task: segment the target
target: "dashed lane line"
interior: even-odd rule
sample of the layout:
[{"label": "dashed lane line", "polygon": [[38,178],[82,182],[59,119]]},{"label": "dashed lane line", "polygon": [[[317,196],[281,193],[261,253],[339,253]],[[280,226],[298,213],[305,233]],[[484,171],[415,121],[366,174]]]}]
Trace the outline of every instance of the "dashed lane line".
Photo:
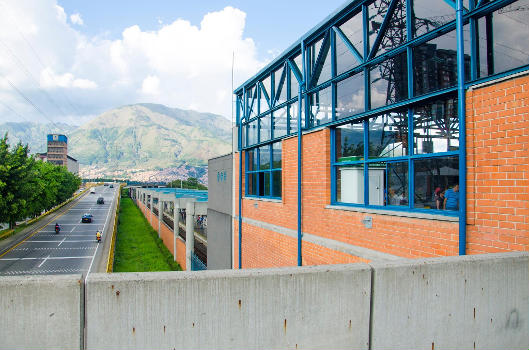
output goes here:
[{"label": "dashed lane line", "polygon": [[88,270],[84,269],[57,269],[55,270],[34,270],[14,271],[10,271],[0,272],[0,275],[24,275],[47,274],[68,273],[74,273],[85,272]]},{"label": "dashed lane line", "polygon": [[[93,256],[87,256],[67,257],[52,257],[48,256],[43,260],[56,260],[75,259],[84,259],[93,258]],[[11,261],[30,260],[40,260],[44,258],[41,257],[31,257],[27,258],[0,258],[0,261]]]}]

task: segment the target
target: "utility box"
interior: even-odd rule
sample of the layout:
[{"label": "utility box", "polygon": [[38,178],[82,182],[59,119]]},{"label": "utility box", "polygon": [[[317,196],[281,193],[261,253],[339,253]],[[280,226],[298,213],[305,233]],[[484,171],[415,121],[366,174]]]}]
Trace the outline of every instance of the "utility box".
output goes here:
[{"label": "utility box", "polygon": [[[363,167],[351,168],[339,168],[341,179],[341,202],[347,203],[364,204],[364,171]],[[369,205],[384,205],[385,172],[384,168],[371,167],[368,169],[369,179]]]}]

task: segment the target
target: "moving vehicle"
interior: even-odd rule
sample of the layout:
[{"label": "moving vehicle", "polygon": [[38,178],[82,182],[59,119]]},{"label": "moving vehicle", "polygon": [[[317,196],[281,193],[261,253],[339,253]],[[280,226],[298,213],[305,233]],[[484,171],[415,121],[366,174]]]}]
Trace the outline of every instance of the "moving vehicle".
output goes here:
[{"label": "moving vehicle", "polygon": [[100,230],[99,229],[96,233],[96,239],[99,244],[101,242],[102,234]]},{"label": "moving vehicle", "polygon": [[103,197],[99,197],[97,200],[97,204],[104,204],[104,198]]},{"label": "moving vehicle", "polygon": [[90,190],[90,194],[95,194],[96,193],[95,188],[91,188]]},{"label": "moving vehicle", "polygon": [[89,213],[85,213],[82,217],[81,222],[84,223],[91,223],[93,219],[93,215]]},{"label": "moving vehicle", "polygon": [[55,232],[57,235],[60,231],[60,225],[57,223],[56,223],[55,228]]},{"label": "moving vehicle", "polygon": [[108,187],[113,188],[114,188],[114,185],[112,184]]}]

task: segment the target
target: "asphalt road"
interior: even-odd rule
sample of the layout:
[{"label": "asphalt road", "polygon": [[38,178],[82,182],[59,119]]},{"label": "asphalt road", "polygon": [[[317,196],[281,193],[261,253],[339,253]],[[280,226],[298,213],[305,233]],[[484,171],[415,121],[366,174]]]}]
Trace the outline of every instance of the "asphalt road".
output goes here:
[{"label": "asphalt road", "polygon": [[[99,251],[103,249],[104,242],[98,244],[95,237],[98,229],[106,233],[106,226],[111,224],[111,211],[119,186],[115,185],[113,189],[108,186],[97,186],[95,195],[88,193],[81,198],[70,208],[62,214],[58,214],[56,218],[32,236],[4,255],[0,257],[0,275],[19,275],[87,273],[93,271],[102,255]],[[81,223],[81,216],[86,213],[93,214],[93,223]],[[60,234],[55,234],[55,222],[60,223],[61,229]],[[98,197],[103,197],[106,203],[102,204],[96,203]],[[105,233],[102,240],[110,239]]]}]

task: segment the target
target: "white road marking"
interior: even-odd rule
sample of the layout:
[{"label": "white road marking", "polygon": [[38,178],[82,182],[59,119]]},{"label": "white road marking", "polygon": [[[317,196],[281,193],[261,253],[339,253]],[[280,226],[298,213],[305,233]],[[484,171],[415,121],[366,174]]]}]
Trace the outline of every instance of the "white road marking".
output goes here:
[{"label": "white road marking", "polygon": [[40,268],[46,261],[47,260],[51,257],[48,255],[48,257],[43,260],[39,266],[38,264],[38,268]]},{"label": "white road marking", "polygon": [[[54,260],[73,259],[82,259],[93,258],[93,256],[87,256],[67,257],[52,257],[48,256],[46,259],[45,257],[44,260]],[[44,258],[41,257],[36,257],[32,258],[0,258],[0,261],[10,261],[29,260],[39,260]]]},{"label": "white road marking", "polygon": [[[102,230],[102,233],[104,233],[108,220],[109,215],[113,207],[113,203],[115,198],[115,196],[113,196],[110,205],[105,221],[105,223]],[[92,266],[99,247],[100,243],[98,243],[88,270],[86,277],[86,279],[91,271]]]},{"label": "white road marking", "polygon": [[58,248],[66,239],[66,237],[64,237],[64,239],[58,244]]},{"label": "white road marking", "polygon": [[[55,243],[60,241],[54,240],[45,240],[41,241],[33,240],[29,240],[25,242],[28,243]],[[93,239],[89,240],[73,240],[69,241],[70,244],[70,242],[74,243],[73,242],[77,243],[82,242],[93,242]]]}]

